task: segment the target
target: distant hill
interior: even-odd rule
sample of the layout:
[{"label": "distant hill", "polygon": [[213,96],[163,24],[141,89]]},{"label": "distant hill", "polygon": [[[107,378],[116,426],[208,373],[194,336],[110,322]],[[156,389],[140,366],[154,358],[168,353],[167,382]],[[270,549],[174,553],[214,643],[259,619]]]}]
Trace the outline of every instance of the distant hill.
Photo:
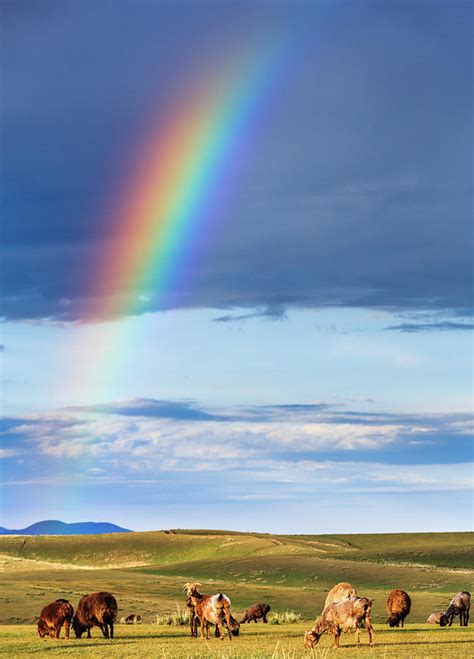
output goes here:
[{"label": "distant hill", "polygon": [[66,523],[56,520],[45,520],[33,524],[23,529],[7,529],[0,526],[0,535],[76,535],[105,534],[127,532],[131,531],[128,529],[122,528],[114,524],[106,522],[90,522]]}]

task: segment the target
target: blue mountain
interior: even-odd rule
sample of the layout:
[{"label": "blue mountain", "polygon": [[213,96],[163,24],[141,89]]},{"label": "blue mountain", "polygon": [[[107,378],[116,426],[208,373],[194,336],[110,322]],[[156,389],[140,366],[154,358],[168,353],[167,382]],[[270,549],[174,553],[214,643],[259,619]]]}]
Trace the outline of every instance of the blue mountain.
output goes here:
[{"label": "blue mountain", "polygon": [[0,535],[75,535],[98,534],[103,534],[125,532],[130,532],[129,529],[122,528],[114,524],[106,522],[90,522],[66,523],[56,520],[45,520],[33,524],[23,529],[7,529],[0,526]]}]

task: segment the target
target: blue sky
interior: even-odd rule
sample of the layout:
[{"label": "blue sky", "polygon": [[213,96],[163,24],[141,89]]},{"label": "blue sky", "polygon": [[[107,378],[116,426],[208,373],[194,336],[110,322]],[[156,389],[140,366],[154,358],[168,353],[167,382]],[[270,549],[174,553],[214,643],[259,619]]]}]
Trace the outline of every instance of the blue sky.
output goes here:
[{"label": "blue sky", "polygon": [[[290,532],[464,530],[472,526],[472,328],[472,5],[460,2],[259,3],[43,2],[2,3],[1,66],[5,100],[2,110],[2,365],[2,525],[18,528],[43,518],[112,521],[131,528],[204,527]],[[238,56],[246,41],[266,43],[273,36],[297,45],[246,133],[217,217],[203,219],[192,240],[182,246],[182,269],[159,305],[151,295],[141,314],[89,322],[90,285],[86,275],[117,238],[119,229],[103,211],[123,174],[145,122],[166,104],[178,81],[204,79],[215,61]],[[109,345],[113,336],[125,337],[122,350]],[[113,362],[104,369],[102,355],[111,348]]]}]

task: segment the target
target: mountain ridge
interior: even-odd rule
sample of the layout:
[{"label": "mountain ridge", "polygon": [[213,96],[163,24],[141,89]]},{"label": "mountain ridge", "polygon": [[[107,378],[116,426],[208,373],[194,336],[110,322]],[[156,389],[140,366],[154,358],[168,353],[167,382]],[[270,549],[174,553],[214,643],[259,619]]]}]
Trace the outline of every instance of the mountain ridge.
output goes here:
[{"label": "mountain ridge", "polygon": [[102,534],[132,532],[133,531],[108,522],[86,522],[66,523],[59,520],[42,520],[22,529],[8,529],[4,527],[0,527],[0,535],[83,535]]}]

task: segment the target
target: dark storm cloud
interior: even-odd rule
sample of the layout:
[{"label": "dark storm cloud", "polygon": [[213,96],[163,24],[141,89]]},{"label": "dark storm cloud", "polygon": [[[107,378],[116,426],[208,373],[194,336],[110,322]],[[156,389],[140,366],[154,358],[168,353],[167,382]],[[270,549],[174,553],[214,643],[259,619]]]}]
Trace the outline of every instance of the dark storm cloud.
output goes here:
[{"label": "dark storm cloud", "polygon": [[[290,4],[117,3],[47,3],[47,21],[34,2],[2,4],[9,17],[2,30],[2,81],[4,96],[2,123],[3,233],[2,274],[3,314],[9,319],[87,320],[97,282],[90,279],[118,236],[116,214],[107,211],[127,186],[134,151],[144,125],[153,122],[184,81],[208,76],[214,63],[239,53],[249,38],[265,41],[271,33],[298,39],[298,25],[311,25],[312,45],[278,72],[275,95],[264,100],[245,136],[233,177],[222,191],[225,202],[201,224],[207,228],[181,248],[179,286],[171,287],[165,299],[151,290],[136,290],[151,299],[146,309],[207,307],[226,310],[220,322],[237,320],[228,310],[235,307],[255,309],[237,319],[261,314],[278,319],[285,307],[358,306],[407,310],[466,309],[472,306],[471,89],[470,4],[401,3],[297,6]],[[118,288],[134,289],[134,280],[115,282]]]}]

